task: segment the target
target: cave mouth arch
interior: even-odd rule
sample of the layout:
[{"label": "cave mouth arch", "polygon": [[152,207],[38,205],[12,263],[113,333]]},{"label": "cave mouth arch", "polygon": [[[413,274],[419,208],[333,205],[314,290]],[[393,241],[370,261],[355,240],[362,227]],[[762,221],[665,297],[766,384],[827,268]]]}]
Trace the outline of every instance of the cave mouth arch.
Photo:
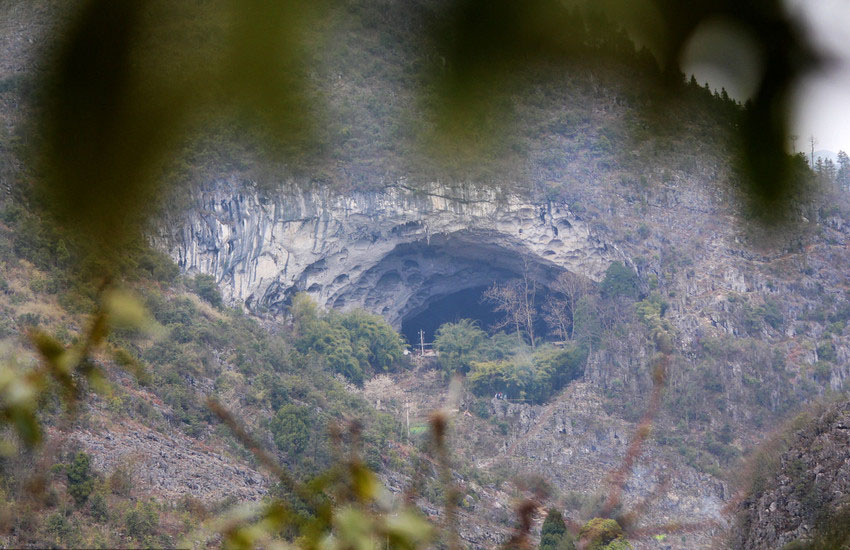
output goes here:
[{"label": "cave mouth arch", "polygon": [[[326,288],[324,303],[335,308],[348,309],[359,307],[382,315],[414,345],[419,342],[418,330],[425,330],[427,342],[433,341],[434,333],[440,324],[465,318],[476,320],[483,329],[489,330],[503,314],[493,311],[493,305],[481,299],[483,292],[495,283],[503,284],[512,280],[528,277],[537,287],[537,303],[542,304],[551,284],[565,269],[542,257],[534,254],[517,239],[505,234],[466,231],[398,244],[368,269],[357,275],[334,278],[340,283],[333,288]],[[539,336],[546,332],[542,321],[534,327]]]},{"label": "cave mouth arch", "polygon": [[[420,341],[419,331],[423,330],[423,336],[426,343],[433,342],[437,329],[445,323],[456,322],[462,319],[469,319],[475,321],[479,327],[488,332],[493,332],[494,327],[503,319],[504,314],[495,310],[494,305],[484,298],[484,292],[490,287],[481,286],[466,289],[444,296],[432,299],[424,310],[402,319],[400,332],[411,346],[416,347]],[[533,326],[536,338],[546,338],[550,331],[542,317],[538,316]],[[549,293],[547,288],[539,288],[536,294],[536,303],[538,307],[544,302]],[[506,331],[510,332],[509,326]]]}]

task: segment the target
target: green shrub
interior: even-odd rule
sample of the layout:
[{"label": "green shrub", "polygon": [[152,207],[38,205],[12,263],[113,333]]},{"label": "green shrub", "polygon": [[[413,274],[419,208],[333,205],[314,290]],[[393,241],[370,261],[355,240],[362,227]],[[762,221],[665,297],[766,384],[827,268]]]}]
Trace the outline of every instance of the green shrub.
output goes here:
[{"label": "green shrub", "polygon": [[90,456],[83,452],[78,452],[75,456],[71,464],[66,467],[66,472],[68,483],[68,491],[78,506],[84,504],[94,489],[95,480],[90,469]]},{"label": "green shrub", "polygon": [[649,297],[641,301],[635,303],[635,311],[638,317],[647,329],[657,349],[663,352],[667,352],[671,351],[672,345],[672,335],[673,329],[669,322],[662,318],[668,305],[661,298],[658,293],[652,293]]},{"label": "green shrub", "polygon": [[542,348],[530,356],[519,354],[510,359],[494,361],[472,361],[472,367],[467,378],[472,392],[480,396],[491,396],[500,392],[505,393],[508,398],[528,400],[538,404],[547,400],[564,386],[582,375],[587,354],[583,346],[571,346],[564,349]]},{"label": "green shrub", "polygon": [[139,251],[136,259],[137,267],[144,275],[148,276],[154,280],[167,283],[173,283],[177,278],[180,272],[178,267],[172,260],[172,259],[162,252],[146,246]]},{"label": "green shrub", "polygon": [[767,324],[776,330],[781,330],[784,325],[785,321],[784,317],[778,303],[774,300],[769,298],[765,298],[765,304],[759,308],[759,313]]},{"label": "green shrub", "polygon": [[110,474],[107,481],[107,485],[111,493],[117,495],[125,497],[129,497],[132,490],[132,478],[128,471],[119,466]]},{"label": "green shrub", "polygon": [[835,362],[837,358],[835,348],[831,340],[825,340],[818,344],[817,351],[817,355],[819,360],[830,362]]},{"label": "green shrub", "polygon": [[24,327],[36,327],[41,324],[42,320],[40,315],[36,313],[24,313],[18,317],[18,322],[19,326]]},{"label": "green shrub", "polygon": [[478,360],[482,354],[480,348],[487,339],[487,335],[474,321],[467,319],[462,319],[455,323],[447,323],[440,326],[435,335],[434,347],[439,355],[439,362],[445,373],[449,374],[458,373],[465,373],[469,371],[473,361]]},{"label": "green shrub", "polygon": [[637,274],[632,270],[619,261],[614,261],[608,268],[600,287],[603,295],[607,298],[612,298],[622,296],[635,299],[639,296],[639,280]]},{"label": "green shrub", "polygon": [[306,295],[297,295],[290,310],[295,320],[299,336],[294,344],[301,353],[314,352],[321,357],[332,371],[341,374],[356,384],[362,384],[366,376],[379,372],[393,371],[400,365],[403,357],[404,345],[400,336],[382,317],[359,310],[343,313],[333,311],[325,312],[320,311],[316,304]]},{"label": "green shrub", "polygon": [[94,492],[89,499],[89,513],[93,519],[99,522],[106,522],[109,518],[108,504],[105,495],[101,492]]},{"label": "green shrub", "polygon": [[606,519],[597,517],[587,522],[581,529],[579,533],[580,540],[585,541],[587,550],[604,550],[609,547],[609,544],[619,539],[621,540],[623,534],[622,529],[618,523],[612,519]]},{"label": "green shrub", "polygon": [[64,541],[71,535],[73,528],[71,524],[61,512],[56,512],[48,517],[47,521],[45,523],[45,530],[50,534],[54,536],[57,541]]},{"label": "green shrub", "polygon": [[271,421],[269,426],[274,438],[275,443],[280,450],[293,458],[303,451],[309,442],[310,430],[308,421],[310,414],[308,409],[290,404],[281,407]]},{"label": "green shrub", "polygon": [[194,278],[192,282],[191,288],[198,296],[216,308],[220,308],[223,304],[220,290],[213,276],[205,274],[197,274]]},{"label": "green shrub", "polygon": [[560,512],[555,509],[550,509],[542,525],[541,530],[539,550],[576,550],[575,542],[572,537],[568,532],[564,521]]},{"label": "green shrub", "polygon": [[159,524],[159,515],[152,502],[137,502],[135,506],[126,513],[125,518],[125,526],[127,534],[134,538],[141,539],[153,535]]}]

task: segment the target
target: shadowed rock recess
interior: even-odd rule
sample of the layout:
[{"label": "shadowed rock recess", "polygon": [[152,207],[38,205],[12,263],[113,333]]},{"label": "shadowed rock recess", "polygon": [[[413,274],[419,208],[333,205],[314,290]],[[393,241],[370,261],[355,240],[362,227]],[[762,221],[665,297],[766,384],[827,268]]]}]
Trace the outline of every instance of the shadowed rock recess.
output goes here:
[{"label": "shadowed rock recess", "polygon": [[565,269],[598,281],[611,261],[624,258],[617,248],[595,236],[586,223],[563,203],[532,204],[516,196],[499,196],[491,191],[432,186],[418,191],[396,186],[380,192],[357,192],[342,196],[320,191],[306,191],[266,198],[246,187],[236,194],[224,184],[198,191],[193,199],[195,207],[160,234],[161,243],[185,272],[214,274],[228,303],[243,304],[252,312],[280,312],[295,293],[305,291],[324,306],[344,309],[360,307],[383,315],[398,329],[404,320],[423,312],[431,303],[451,295],[527,274],[543,288]]}]

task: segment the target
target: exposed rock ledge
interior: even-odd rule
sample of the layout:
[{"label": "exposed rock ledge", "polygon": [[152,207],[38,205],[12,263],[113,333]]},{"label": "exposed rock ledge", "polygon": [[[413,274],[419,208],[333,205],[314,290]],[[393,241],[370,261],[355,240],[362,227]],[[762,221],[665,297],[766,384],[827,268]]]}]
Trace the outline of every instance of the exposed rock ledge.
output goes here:
[{"label": "exposed rock ledge", "polygon": [[598,280],[612,260],[623,257],[613,245],[601,241],[567,204],[532,204],[515,195],[499,196],[494,191],[469,188],[450,189],[434,185],[420,191],[393,185],[383,191],[342,195],[321,191],[299,191],[267,198],[249,187],[223,181],[195,193],[189,211],[165,222],[155,241],[175,259],[184,271],[214,274],[229,304],[243,304],[253,311],[278,311],[296,291],[307,291],[323,305],[345,308],[360,307],[385,315],[397,327],[403,318],[423,310],[434,299],[525,272],[544,284],[565,269]]},{"label": "exposed rock ledge", "polygon": [[845,518],[850,504],[850,401],[843,401],[829,407],[795,435],[790,447],[779,458],[778,472],[769,472],[769,478],[762,490],[748,496],[738,507],[739,524],[731,543],[732,547],[743,550],[771,550],[783,548],[794,541],[807,541],[818,536],[830,523],[844,520],[834,519],[842,511]]},{"label": "exposed rock ledge", "polygon": [[164,500],[175,500],[184,496],[193,496],[211,504],[229,497],[235,497],[240,501],[257,501],[266,494],[271,481],[267,476],[244,465],[239,464],[192,439],[178,433],[168,436],[131,421],[121,426],[114,426],[108,431],[93,432],[88,430],[77,430],[72,437],[86,452],[92,455],[95,469],[108,473],[121,466],[132,476],[134,483],[144,490],[151,491]]}]

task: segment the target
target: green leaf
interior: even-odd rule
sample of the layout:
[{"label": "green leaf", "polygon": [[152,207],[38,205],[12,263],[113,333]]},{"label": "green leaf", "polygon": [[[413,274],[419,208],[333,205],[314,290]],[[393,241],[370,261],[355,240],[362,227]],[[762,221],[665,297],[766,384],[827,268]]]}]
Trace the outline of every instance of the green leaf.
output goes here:
[{"label": "green leaf", "polygon": [[33,330],[30,334],[30,339],[33,344],[41,356],[50,364],[59,367],[62,356],[66,351],[63,345],[57,340],[43,331],[37,330]]},{"label": "green leaf", "polygon": [[387,534],[396,541],[397,544],[404,546],[414,547],[430,539],[434,530],[432,525],[424,518],[419,514],[412,510],[404,510],[398,514],[387,517],[385,527]]},{"label": "green leaf", "polygon": [[372,501],[378,496],[381,486],[373,472],[362,464],[357,464],[352,467],[352,483],[355,493],[360,500],[365,501]]},{"label": "green leaf", "polygon": [[41,428],[34,414],[31,410],[26,410],[20,407],[10,409],[10,415],[16,430],[20,438],[27,446],[31,447],[41,442],[42,434]]},{"label": "green leaf", "polygon": [[356,550],[374,550],[373,537],[372,538],[373,524],[372,519],[362,511],[351,507],[347,507],[338,511],[335,517],[335,525],[336,525],[341,548],[350,548]]},{"label": "green leaf", "polygon": [[141,330],[147,330],[153,327],[154,323],[147,310],[137,298],[129,292],[121,290],[110,290],[103,296],[103,306],[109,317],[109,321],[112,326],[128,329]]}]

